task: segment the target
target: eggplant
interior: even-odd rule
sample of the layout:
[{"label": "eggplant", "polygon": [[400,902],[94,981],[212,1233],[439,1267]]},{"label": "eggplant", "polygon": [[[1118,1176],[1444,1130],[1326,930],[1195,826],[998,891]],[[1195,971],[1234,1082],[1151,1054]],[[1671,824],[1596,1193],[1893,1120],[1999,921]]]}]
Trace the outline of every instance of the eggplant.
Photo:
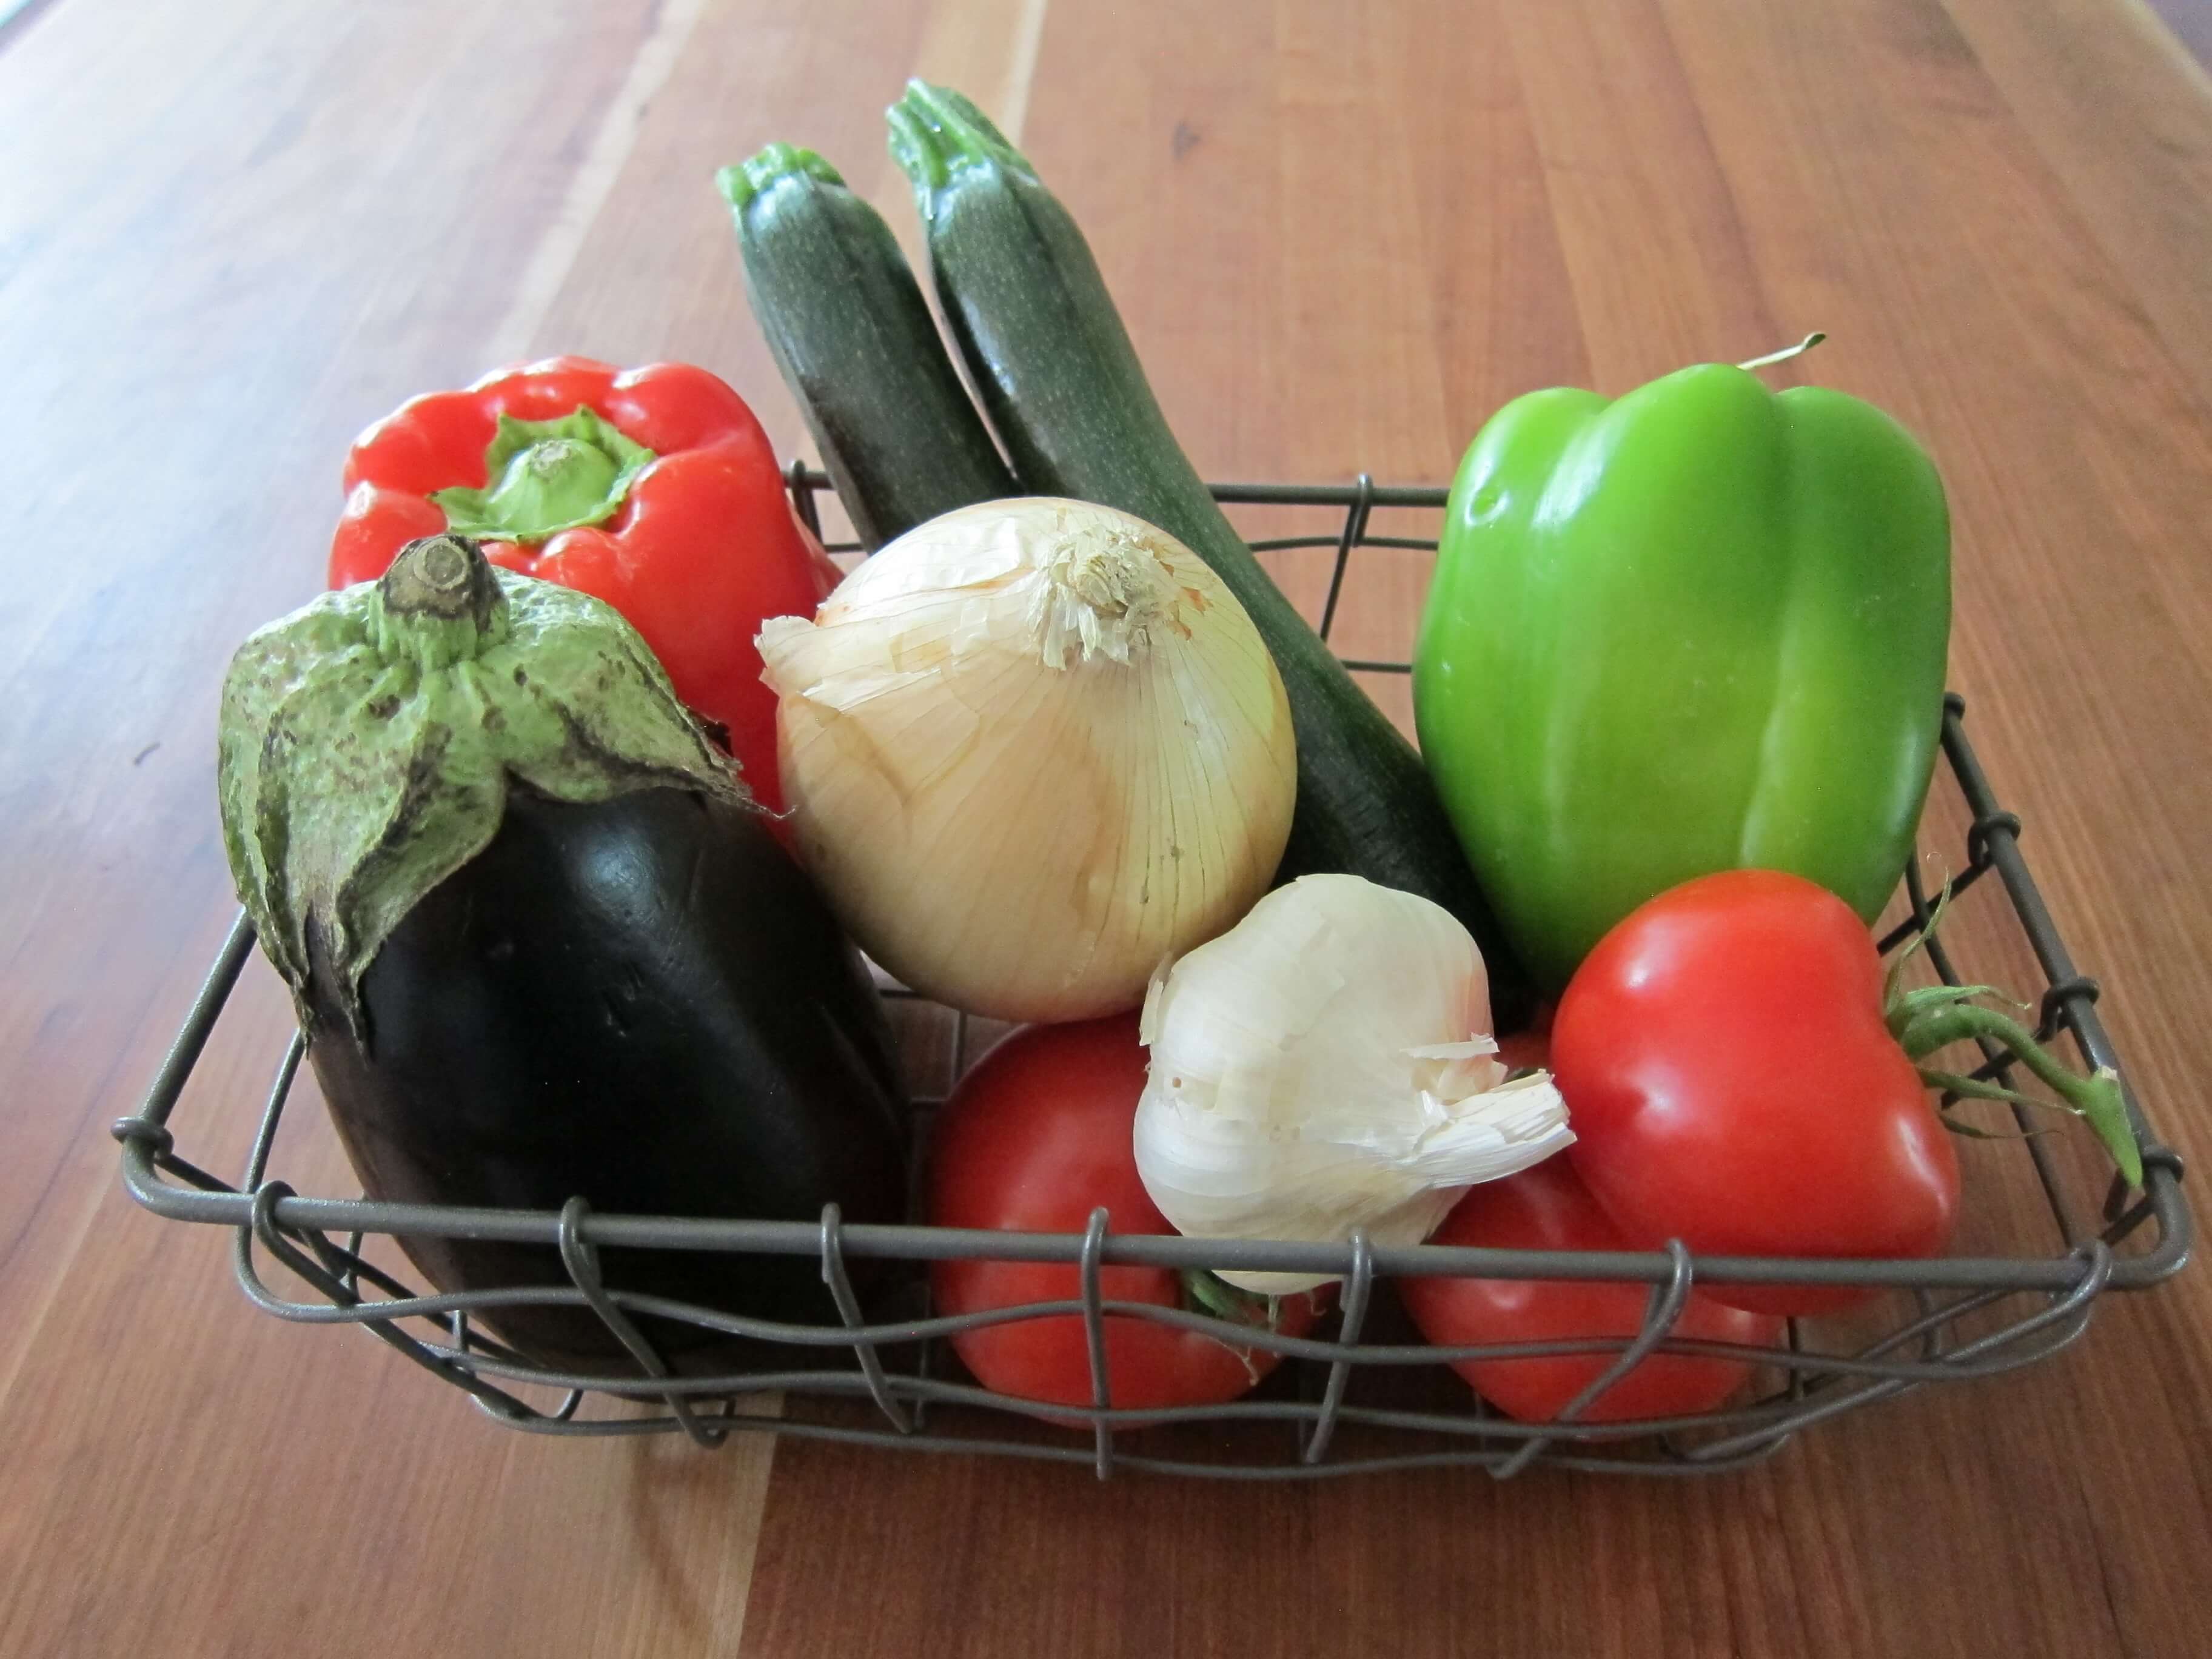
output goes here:
[{"label": "eggplant", "polygon": [[[362,1188],[374,1200],[551,1210],[576,1195],[600,1212],[813,1221],[831,1201],[852,1221],[897,1221],[906,1191],[903,1102],[896,1054],[874,987],[811,881],[781,846],[635,633],[599,601],[490,568],[472,543],[449,536],[412,544],[382,581],[328,596],[249,640],[226,680],[219,776],[234,870],[267,953],[294,988],[314,1073]],[[834,1325],[839,1317],[813,1258],[604,1248],[599,1266],[608,1285],[756,1317]],[[414,1235],[399,1243],[432,1285],[451,1291],[572,1283],[554,1248]],[[527,1357],[562,1370],[631,1374],[635,1364],[590,1309],[520,1307],[485,1313],[494,1334]],[[745,1369],[794,1355],[677,1321],[633,1316],[647,1339],[680,1371]]]},{"label": "eggplant", "polygon": [[[311,1063],[356,1171],[372,1196],[403,1202],[554,1210],[580,1194],[598,1211],[813,1221],[832,1199],[854,1220],[897,1220],[903,1195],[896,1062],[877,994],[810,880],[755,815],[685,791],[660,787],[580,805],[517,792],[488,848],[417,902],[369,964],[360,986],[365,1035],[357,1039],[342,1018],[327,972],[318,976]],[[605,1249],[600,1266],[610,1285],[775,1320],[836,1323],[838,1316],[813,1258]],[[556,1250],[422,1236],[401,1242],[422,1273],[443,1289],[571,1283]],[[490,1318],[511,1345],[572,1367],[619,1355],[608,1330],[587,1309],[511,1309]],[[705,1336],[697,1328],[647,1319],[644,1332],[666,1355]]]}]

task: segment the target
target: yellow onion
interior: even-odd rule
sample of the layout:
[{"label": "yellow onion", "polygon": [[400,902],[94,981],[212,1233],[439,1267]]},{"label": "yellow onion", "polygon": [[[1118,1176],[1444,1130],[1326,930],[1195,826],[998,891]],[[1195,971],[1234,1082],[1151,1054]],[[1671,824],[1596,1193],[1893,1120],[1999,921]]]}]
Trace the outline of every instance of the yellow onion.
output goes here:
[{"label": "yellow onion", "polygon": [[800,849],[851,934],[886,970],[922,994],[975,1013],[1018,1021],[1079,1019],[1134,1007],[1158,964],[1231,927],[1267,889],[1288,836],[1295,791],[1295,751],[1286,699],[1274,664],[1241,605],[1198,556],[1165,532],[1128,514],[1070,499],[1030,498],[964,507],[914,529],[865,561],[809,619],[775,618],[757,637],[768,684],[778,693],[780,765]]}]

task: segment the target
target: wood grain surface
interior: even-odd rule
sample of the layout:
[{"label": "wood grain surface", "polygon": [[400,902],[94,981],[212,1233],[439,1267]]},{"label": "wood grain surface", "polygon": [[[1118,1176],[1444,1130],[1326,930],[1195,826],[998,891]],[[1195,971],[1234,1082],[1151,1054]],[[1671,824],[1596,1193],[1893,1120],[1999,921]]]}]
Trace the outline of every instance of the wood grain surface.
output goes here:
[{"label": "wood grain surface", "polygon": [[[1492,0],[767,4],[765,0],[542,6],[42,0],[0,22],[0,435],[19,524],[0,586],[0,1655],[1044,1654],[2198,1655],[2212,1648],[2212,1274],[2111,1303],[2067,1356],[2012,1380],[1924,1393],[1822,1427],[1751,1474],[1686,1484],[1443,1473],[1271,1490],[747,1439],[712,1458],[666,1442],[561,1442],[507,1433],[362,1334],[291,1326],[252,1310],[229,1279],[228,1238],[140,1213],[118,1193],[108,1121],[134,1107],[230,915],[210,787],[215,690],[236,640],[316,590],[346,441],[405,396],[543,350],[702,362],[741,387],[788,453],[803,437],[750,319],[713,169],[778,137],[818,148],[913,238],[879,112],[909,74],[958,84],[1001,116],[1085,227],[1173,422],[1211,476],[1437,482],[1498,403],[1551,382],[1619,390],[1692,359],[1741,359],[1820,326],[1833,337],[1803,372],[1883,404],[1924,436],[1950,485],[1958,538],[1954,683],[2144,1097],[2184,1153],[2212,1152],[2212,81],[2138,0]],[[178,1115],[193,1153],[237,1170],[289,1006],[257,962]],[[1340,644],[1360,655],[1403,653],[1426,572],[1419,556],[1376,554],[1348,597]],[[2001,1147],[1967,1146],[1971,1248],[2048,1249],[2049,1220]],[[308,1091],[289,1114],[278,1164],[301,1189],[339,1190],[344,1166]],[[1961,945],[2024,980],[1988,906],[1961,916]],[[2205,38],[2198,0],[2160,0],[2184,40]],[[1323,567],[1291,555],[1278,573],[1309,604]]]}]

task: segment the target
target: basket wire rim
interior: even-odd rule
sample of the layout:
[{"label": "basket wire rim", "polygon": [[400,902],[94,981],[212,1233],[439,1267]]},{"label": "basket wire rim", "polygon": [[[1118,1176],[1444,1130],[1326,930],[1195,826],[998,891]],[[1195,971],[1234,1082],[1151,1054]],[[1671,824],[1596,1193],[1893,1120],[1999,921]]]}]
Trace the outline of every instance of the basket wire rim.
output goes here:
[{"label": "basket wire rim", "polygon": [[[2081,1337],[2104,1289],[2143,1290],[2180,1270],[2192,1246],[2181,1161],[2153,1132],[2096,1011],[2097,983],[2080,975],[2019,852],[2020,819],[2000,806],[1963,729],[1964,702],[1954,693],[1945,699],[1942,750],[1971,814],[1966,868],[1948,884],[1954,893],[1994,871],[2047,977],[2040,1035],[2066,1030],[2091,1064],[2115,1066],[2145,1160],[2145,1183],[2133,1205],[2115,1177],[2100,1233],[2082,1230],[2038,1139],[2027,1142],[2065,1248],[2047,1256],[1952,1256],[1922,1261],[1696,1255],[1674,1241],[1660,1251],[1604,1253],[1373,1245],[1360,1233],[1342,1245],[1112,1233],[1101,1209],[1084,1233],[1005,1233],[844,1223],[833,1204],[817,1222],[715,1220],[598,1212],[578,1197],[560,1211],[495,1210],[303,1197],[265,1171],[306,1045],[295,1030],[279,1065],[238,1188],[178,1155],[168,1121],[253,948],[252,924],[240,912],[137,1113],[114,1124],[130,1196],[164,1218],[233,1228],[234,1273],[252,1303],[299,1322],[356,1323],[474,1398],[495,1419],[529,1431],[593,1435],[678,1431],[709,1448],[741,1431],[1090,1463],[1103,1480],[1117,1468],[1258,1480],[1470,1463],[1505,1479],[1534,1464],[1668,1475],[1740,1468],[1776,1452],[1798,1428],[1932,1382],[1995,1375],[2037,1363]],[[1643,1327],[1632,1335],[1538,1344],[1363,1344],[1358,1340],[1374,1278],[1409,1274],[1644,1284],[1650,1292]],[[1110,1406],[1103,1340],[1109,1317],[1195,1331],[1322,1369],[1322,1397],[1152,1409]],[[1792,1320],[1784,1348],[1754,1350],[1677,1336],[1675,1322],[1694,1283],[1836,1285],[1913,1292],[1920,1316],[1852,1356],[1805,1349]],[[806,1327],[759,1321],[606,1286],[598,1279],[597,1250],[608,1246],[818,1256],[842,1323]],[[1353,1368],[1567,1355],[1613,1356],[1554,1422],[1525,1425],[1492,1414],[1478,1398],[1471,1413],[1389,1410],[1346,1400]],[[1333,1273],[1346,1282],[1334,1339],[1251,1329],[1207,1314],[1105,1298],[1098,1278],[1105,1265]],[[1062,1263],[1079,1268],[1078,1297],[966,1315],[867,1323],[842,1264],[848,1256],[927,1261],[984,1259]],[[1034,1317],[1081,1317],[1093,1385],[1088,1406],[1021,1401],[930,1375],[935,1344],[963,1332]],[[360,1254],[365,1237],[422,1235],[546,1244],[559,1249],[571,1283],[418,1295]],[[1435,541],[1369,532],[1374,508],[1442,508],[1449,492],[1435,486],[1378,486],[1364,473],[1351,485],[1214,484],[1218,501],[1345,509],[1340,532],[1253,542],[1255,550],[1335,549],[1321,634],[1333,627],[1352,554],[1362,547],[1433,549]],[[1784,1376],[1784,1385],[1746,1404],[1681,1418],[1605,1423],[1577,1419],[1641,1358],[1651,1353],[1754,1361]],[[523,1306],[590,1306],[635,1358],[634,1376],[569,1372],[526,1358],[471,1328],[471,1314]],[[655,1316],[792,1347],[849,1349],[858,1370],[792,1370],[674,1376],[630,1316]],[[1298,1437],[1286,1462],[1257,1462],[1155,1456],[1120,1446],[1115,1430],[1145,1425],[1291,1421]],[[923,1414],[933,1403],[1091,1429],[1091,1447],[927,1432]],[[872,1401],[888,1429],[738,1413],[739,1397],[765,1394]],[[1426,1432],[1482,1446],[1330,1456],[1339,1424]],[[1953,1325],[2010,1297],[2041,1294],[2045,1306],[1957,1346],[1946,1346]],[[797,513],[818,535],[826,474],[795,461],[785,474]],[[256,1249],[276,1260],[323,1299],[307,1303],[271,1291],[256,1267]],[[1880,942],[1887,952],[1923,926],[1931,908],[1914,862],[1907,872],[1911,915]],[[659,1415],[578,1416],[589,1397],[661,1403]],[[529,1405],[503,1383],[561,1389],[566,1397],[550,1412]],[[2149,1221],[2158,1231],[2149,1250],[2118,1257],[2113,1249]],[[886,1369],[878,1349],[918,1348],[915,1373]],[[1406,675],[1409,663],[1345,659],[1352,672]],[[1630,1457],[1575,1449],[1641,1440],[1648,1449]],[[1942,978],[1958,981],[1939,940],[1929,951]],[[400,1328],[404,1320],[432,1324],[435,1341]],[[2002,1078],[2004,1057],[1989,1053],[1983,1072]],[[965,1019],[956,1038],[956,1066],[966,1059]],[[1885,1357],[1917,1342],[1917,1358]]]}]

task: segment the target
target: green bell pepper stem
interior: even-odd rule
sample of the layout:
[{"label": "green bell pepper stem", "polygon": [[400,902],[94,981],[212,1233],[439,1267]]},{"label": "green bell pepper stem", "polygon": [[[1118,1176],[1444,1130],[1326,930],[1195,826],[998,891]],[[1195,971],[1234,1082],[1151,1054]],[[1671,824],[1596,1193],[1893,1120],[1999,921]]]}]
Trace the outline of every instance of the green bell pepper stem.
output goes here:
[{"label": "green bell pepper stem", "polygon": [[1827,339],[1824,331],[1814,331],[1794,345],[1739,363],[1737,367],[1747,371],[1776,365],[1803,355]]}]

